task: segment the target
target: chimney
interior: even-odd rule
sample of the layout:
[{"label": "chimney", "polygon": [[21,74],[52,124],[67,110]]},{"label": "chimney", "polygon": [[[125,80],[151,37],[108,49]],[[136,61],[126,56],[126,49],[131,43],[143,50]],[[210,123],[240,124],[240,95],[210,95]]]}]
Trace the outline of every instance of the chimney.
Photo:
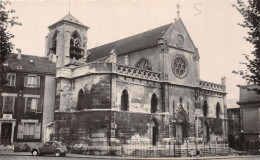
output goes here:
[{"label": "chimney", "polygon": [[21,59],[22,58],[21,55],[21,51],[22,53],[21,49],[17,49],[19,48],[15,49],[19,52],[18,53],[17,59]]},{"label": "chimney", "polygon": [[226,85],[226,79],[224,75],[221,79],[221,85],[227,86]]},{"label": "chimney", "polygon": [[116,63],[117,61],[117,57],[115,51],[115,49],[112,49],[110,53],[109,60],[110,63]]},{"label": "chimney", "polygon": [[127,54],[124,59],[125,61],[125,65],[128,66],[129,64],[129,56]]}]

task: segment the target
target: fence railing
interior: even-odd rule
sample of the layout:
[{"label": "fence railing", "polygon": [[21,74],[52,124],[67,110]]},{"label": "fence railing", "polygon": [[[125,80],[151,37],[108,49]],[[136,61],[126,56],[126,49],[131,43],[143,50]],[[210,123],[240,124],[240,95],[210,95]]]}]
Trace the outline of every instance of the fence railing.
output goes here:
[{"label": "fence railing", "polygon": [[226,155],[233,154],[234,149],[233,151],[226,142],[222,141],[206,143],[197,144],[186,141],[182,144],[177,143],[173,142],[169,142],[161,144],[153,145],[148,142],[143,142],[139,141],[139,142],[134,141],[134,142],[130,141],[130,142],[126,144],[122,144],[107,146],[88,146],[74,145],[73,147],[69,147],[70,153],[76,153],[92,155],[107,155],[116,156],[139,157],[182,157],[205,156]]}]

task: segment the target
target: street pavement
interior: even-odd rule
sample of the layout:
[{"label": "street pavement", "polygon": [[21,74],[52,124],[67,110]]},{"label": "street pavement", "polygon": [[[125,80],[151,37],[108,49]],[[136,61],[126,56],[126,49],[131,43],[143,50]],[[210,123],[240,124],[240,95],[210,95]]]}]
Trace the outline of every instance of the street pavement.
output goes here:
[{"label": "street pavement", "polygon": [[145,158],[129,157],[125,157],[105,156],[94,156],[78,154],[67,154],[67,156],[65,157],[55,157],[54,155],[42,156],[32,156],[30,153],[26,152],[22,152],[18,153],[16,152],[14,153],[0,153],[0,160],[54,160],[72,160],[76,159],[96,160],[113,160],[117,159],[128,160],[161,160],[159,159],[166,160],[197,160],[201,159],[206,160],[217,160],[221,159],[230,160],[260,160],[260,155],[248,156],[224,156],[204,157],[167,157],[149,158]]}]

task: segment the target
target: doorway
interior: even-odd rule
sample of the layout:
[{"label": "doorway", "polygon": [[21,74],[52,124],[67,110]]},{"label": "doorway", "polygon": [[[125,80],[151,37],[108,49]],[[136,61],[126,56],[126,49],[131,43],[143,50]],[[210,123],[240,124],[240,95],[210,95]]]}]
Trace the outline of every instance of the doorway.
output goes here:
[{"label": "doorway", "polygon": [[208,142],[210,141],[210,132],[209,128],[210,130],[208,122],[206,120],[204,123],[204,133],[205,137],[204,138],[205,140],[203,141]]},{"label": "doorway", "polygon": [[179,124],[181,123],[177,124],[176,125],[176,136],[177,142],[182,144],[183,142],[183,124]]},{"label": "doorway", "polygon": [[159,134],[158,129],[158,123],[154,118],[151,123],[151,127],[152,137],[151,136],[152,140],[152,145],[154,145],[155,146],[158,140],[158,132]]},{"label": "doorway", "polygon": [[12,123],[2,123],[1,134],[1,143],[4,145],[10,145],[11,143],[12,126]]}]

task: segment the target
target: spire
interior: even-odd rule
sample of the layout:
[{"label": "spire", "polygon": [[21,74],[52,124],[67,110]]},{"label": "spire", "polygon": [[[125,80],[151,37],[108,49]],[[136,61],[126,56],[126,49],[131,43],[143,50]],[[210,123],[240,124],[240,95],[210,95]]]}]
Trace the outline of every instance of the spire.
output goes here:
[{"label": "spire", "polygon": [[69,15],[70,13],[70,0],[69,1]]},{"label": "spire", "polygon": [[177,9],[177,19],[181,18],[180,17],[180,13],[179,9],[180,7],[179,3],[176,5]]}]

